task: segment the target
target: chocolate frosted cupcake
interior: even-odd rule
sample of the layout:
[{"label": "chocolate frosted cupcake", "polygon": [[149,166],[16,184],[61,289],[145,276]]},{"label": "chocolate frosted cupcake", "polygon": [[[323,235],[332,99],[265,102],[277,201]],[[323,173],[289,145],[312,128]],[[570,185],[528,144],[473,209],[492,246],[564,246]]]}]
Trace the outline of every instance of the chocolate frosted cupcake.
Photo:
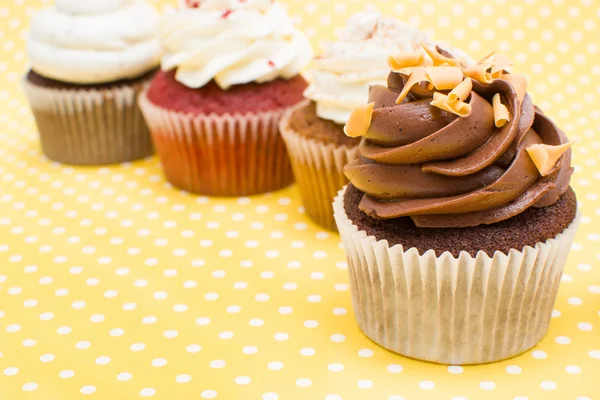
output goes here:
[{"label": "chocolate frosted cupcake", "polygon": [[385,83],[388,72],[386,61],[389,53],[411,52],[420,47],[421,41],[428,41],[427,36],[416,29],[392,18],[384,17],[377,11],[361,12],[351,17],[337,42],[327,43],[323,54],[314,61],[311,84],[304,94],[307,100],[288,112],[281,121],[280,127],[288,149],[306,212],[316,223],[330,230],[336,230],[331,205],[336,193],[348,182],[342,171],[344,165],[358,156],[358,139],[347,138],[342,128],[353,109],[367,101],[369,86]]},{"label": "chocolate frosted cupcake", "polygon": [[500,55],[492,55],[476,65],[465,65],[431,48],[423,52],[389,58],[392,69],[387,86],[374,87],[370,94],[370,105],[354,111],[346,127],[349,136],[362,136],[359,159],[346,167],[345,172],[351,183],[334,201],[335,216],[348,256],[353,303],[359,326],[372,340],[391,350],[413,358],[447,364],[475,364],[495,361],[516,355],[534,346],[546,334],[564,265],[578,225],[576,196],[568,184],[572,173],[570,144],[564,134],[532,102],[526,91],[526,79],[520,75],[507,73],[511,61]]},{"label": "chocolate frosted cupcake", "polygon": [[149,126],[167,178],[176,187],[195,193],[218,196],[236,196],[251,195],[277,190],[289,185],[294,181],[287,153],[278,128],[278,123],[283,113],[300,102],[307,84],[299,73],[312,58],[312,50],[306,37],[294,27],[282,4],[268,0],[252,0],[242,1],[216,0],[211,1],[186,1],[187,6],[164,17],[161,30],[164,52],[162,67],[147,92],[140,96],[139,102]]},{"label": "chocolate frosted cupcake", "polygon": [[44,153],[52,160],[72,164],[89,165],[117,163],[146,157],[154,153],[148,130],[136,102],[137,96],[147,85],[159,63],[160,47],[157,37],[158,27],[158,12],[145,2],[129,0],[97,1],[61,0],[55,6],[44,9],[34,15],[28,39],[28,53],[32,67],[21,82],[36,120]]}]

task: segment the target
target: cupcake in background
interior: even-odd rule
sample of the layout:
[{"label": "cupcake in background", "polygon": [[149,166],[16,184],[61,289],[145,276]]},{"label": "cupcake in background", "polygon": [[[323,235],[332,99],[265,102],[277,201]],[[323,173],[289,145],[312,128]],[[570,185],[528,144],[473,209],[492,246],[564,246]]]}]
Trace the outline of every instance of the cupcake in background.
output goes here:
[{"label": "cupcake in background", "polygon": [[86,165],[110,164],[134,160],[154,154],[148,129],[136,101],[138,96],[150,81],[160,61],[160,45],[158,39],[159,14],[151,5],[139,0],[57,0],[55,6],[45,8],[34,14],[28,36],[27,49],[31,68],[22,81],[22,86],[32,109],[39,132],[43,151],[49,159],[69,164]]},{"label": "cupcake in background", "polygon": [[306,212],[318,225],[335,231],[335,224],[331,205],[336,194],[348,182],[342,171],[345,164],[357,157],[359,140],[347,137],[344,133],[343,127],[353,109],[367,103],[370,85],[385,85],[389,71],[387,60],[390,54],[413,52],[420,47],[421,42],[431,42],[426,34],[393,18],[383,16],[377,11],[365,11],[352,16],[342,30],[338,41],[326,43],[322,55],[316,58],[311,73],[311,83],[303,95],[308,99],[288,112],[279,125],[285,140]]},{"label": "cupcake in background", "polygon": [[268,0],[216,0],[194,1],[187,0],[183,7],[164,17],[161,26],[161,36],[164,53],[161,70],[154,79],[148,91],[140,96],[139,102],[149,126],[168,181],[177,187],[195,193],[218,196],[246,196],[273,191],[290,185],[293,181],[293,175],[285,147],[278,128],[278,123],[283,113],[303,99],[302,94],[307,85],[300,72],[312,58],[312,49],[306,37],[297,30],[281,4]]},{"label": "cupcake in background", "polygon": [[562,273],[579,221],[576,196],[569,184],[572,172],[570,143],[564,133],[534,104],[527,92],[527,80],[523,75],[507,73],[512,64],[504,55],[494,54],[475,64],[464,64],[431,48],[391,59],[392,70],[386,87],[373,88],[369,99],[374,108],[359,108],[353,112],[345,131],[353,137],[361,137],[360,158],[345,166],[345,173],[351,182],[334,201],[335,217],[347,255],[354,310],[359,326],[368,337],[385,348],[412,358],[447,364],[478,364],[496,361],[520,354],[538,343],[547,332]]}]

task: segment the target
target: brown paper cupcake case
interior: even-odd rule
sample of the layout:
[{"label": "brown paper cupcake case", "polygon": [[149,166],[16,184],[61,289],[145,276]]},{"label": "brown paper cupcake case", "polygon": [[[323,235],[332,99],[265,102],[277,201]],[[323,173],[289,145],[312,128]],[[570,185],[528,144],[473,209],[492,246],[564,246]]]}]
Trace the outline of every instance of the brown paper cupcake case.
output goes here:
[{"label": "brown paper cupcake case", "polygon": [[176,187],[199,194],[215,196],[245,196],[274,191],[290,185],[294,180],[286,149],[278,129],[278,123],[285,109],[253,114],[201,115],[194,115],[166,110],[150,102],[144,92],[139,98],[139,103],[150,128],[153,141],[161,160],[166,177]]},{"label": "brown paper cupcake case", "polygon": [[34,115],[40,136],[43,151],[49,159],[64,163],[78,165],[98,165],[125,162],[149,156],[154,152],[148,129],[136,101],[138,95],[148,84],[150,80],[132,85],[106,89],[60,89],[40,87],[32,84],[25,78],[21,83]]},{"label": "brown paper cupcake case", "polygon": [[580,212],[569,227],[555,237],[533,247],[527,246],[521,251],[511,250],[508,255],[497,251],[492,257],[481,251],[474,257],[463,251],[457,259],[447,252],[437,257],[431,249],[422,255],[414,248],[404,250],[400,244],[390,248],[387,241],[368,236],[350,221],[344,209],[344,190],[340,191],[334,202],[335,217],[347,255],[354,312],[360,328],[371,340],[390,350],[412,358],[446,364],[478,364],[496,361],[517,355],[536,345],[546,335],[565,263],[579,223]]},{"label": "brown paper cupcake case", "polygon": [[336,227],[332,209],[333,200],[340,189],[348,182],[343,173],[343,167],[349,162],[358,157],[358,146],[351,147],[325,143],[305,137],[289,128],[288,123],[290,116],[295,110],[306,106],[308,102],[303,102],[287,112],[280,122],[280,129],[287,146],[296,180],[307,215],[319,225],[327,229],[335,231]]}]

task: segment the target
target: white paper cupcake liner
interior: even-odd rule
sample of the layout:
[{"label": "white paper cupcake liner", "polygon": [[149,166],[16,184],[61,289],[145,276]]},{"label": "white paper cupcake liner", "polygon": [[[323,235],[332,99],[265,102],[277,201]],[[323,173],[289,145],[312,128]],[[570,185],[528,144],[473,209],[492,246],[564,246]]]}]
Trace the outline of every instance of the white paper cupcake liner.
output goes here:
[{"label": "white paper cupcake liner", "polygon": [[349,182],[343,173],[343,169],[346,164],[358,157],[358,146],[350,147],[325,143],[305,137],[290,129],[288,125],[289,119],[294,111],[307,106],[307,100],[287,112],[280,122],[280,130],[287,146],[295,177],[307,215],[319,225],[330,230],[337,230],[333,216],[332,203],[339,190]]},{"label": "white paper cupcake liner", "polygon": [[103,165],[131,161],[152,155],[154,151],[148,129],[136,101],[138,95],[148,84],[150,80],[108,89],[59,89],[42,87],[32,84],[25,77],[22,81],[22,87],[27,97],[38,127],[43,152],[51,160],[74,165]]},{"label": "white paper cupcake liner", "polygon": [[166,177],[175,186],[190,192],[215,196],[245,196],[269,192],[283,188],[291,184],[294,180],[286,149],[278,128],[278,123],[285,109],[252,114],[196,115],[170,111],[155,105],[142,93],[139,98],[139,103],[150,129],[155,146],[160,157]]},{"label": "white paper cupcake liner", "polygon": [[475,257],[462,251],[457,259],[447,252],[437,258],[433,249],[421,255],[414,247],[405,251],[401,245],[389,246],[387,240],[380,240],[359,230],[348,217],[344,208],[344,190],[340,191],[334,202],[334,214],[347,255],[353,306],[357,322],[361,329],[371,340],[390,350],[412,358],[445,364],[479,364],[497,361],[517,355],[536,345],[546,335],[565,263],[579,223],[580,212],[569,227],[555,237],[532,247],[528,246],[519,251],[512,249],[508,255],[498,251],[491,257],[481,250]]}]

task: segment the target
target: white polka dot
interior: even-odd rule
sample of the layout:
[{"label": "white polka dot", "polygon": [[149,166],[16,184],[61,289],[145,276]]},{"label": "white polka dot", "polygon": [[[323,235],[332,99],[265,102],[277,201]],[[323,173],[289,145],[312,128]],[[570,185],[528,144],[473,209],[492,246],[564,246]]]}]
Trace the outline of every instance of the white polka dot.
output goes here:
[{"label": "white polka dot", "polygon": [[333,363],[328,365],[328,370],[332,372],[340,372],[344,370],[344,366],[342,364],[338,363]]},{"label": "white polka dot", "polygon": [[419,382],[419,388],[421,388],[423,390],[431,390],[435,388],[435,384],[433,381],[425,380],[424,380]]},{"label": "white polka dot", "polygon": [[149,397],[154,396],[154,395],[156,392],[156,390],[152,388],[145,388],[140,391],[140,395],[143,397]]},{"label": "white polka dot", "polygon": [[348,314],[346,309],[342,307],[338,307],[333,309],[333,314],[337,315],[339,316]]},{"label": "white polka dot", "polygon": [[264,393],[262,397],[262,400],[277,400],[279,399],[279,395],[277,393],[271,392],[266,392],[268,393]]},{"label": "white polka dot", "polygon": [[75,374],[74,371],[70,370],[63,370],[59,372],[59,377],[63,379],[68,379],[72,378]]},{"label": "white polka dot", "polygon": [[22,341],[22,346],[25,347],[32,347],[36,345],[37,343],[37,341],[33,339],[26,339]]},{"label": "white polka dot", "polygon": [[157,317],[153,316],[146,316],[142,318],[142,322],[145,324],[154,324],[158,319]]},{"label": "white polka dot", "polygon": [[318,321],[314,320],[306,320],[308,321],[304,321],[304,327],[309,328],[314,328],[318,327],[319,324]]},{"label": "white polka dot", "polygon": [[270,298],[269,294],[261,293],[255,296],[255,300],[259,302],[264,302],[269,300]]},{"label": "white polka dot", "polygon": [[89,341],[80,341],[75,344],[75,347],[80,350],[88,349],[90,346],[91,345]]},{"label": "white polka dot", "polygon": [[589,352],[589,356],[594,359],[600,359],[600,350],[593,350]]},{"label": "white polka dot", "polygon": [[121,372],[123,373],[119,373],[116,378],[120,381],[127,381],[132,379],[132,374],[128,372]]},{"label": "white polka dot", "polygon": [[218,299],[219,297],[220,296],[216,293],[207,293],[204,295],[204,299],[208,301],[213,301]]},{"label": "white polka dot", "polygon": [[24,300],[23,306],[27,308],[31,308],[37,306],[38,302],[37,300],[33,299],[29,299],[25,301]]},{"label": "white polka dot", "polygon": [[152,360],[151,364],[155,367],[161,367],[167,364],[167,360],[163,358],[156,358]]},{"label": "white polka dot", "polygon": [[336,394],[330,394],[326,396],[325,395],[325,400],[342,400],[342,397]]},{"label": "white polka dot", "polygon": [[401,365],[397,364],[390,364],[385,368],[391,373],[395,373],[393,374],[399,373],[403,371],[403,367]]},{"label": "white polka dot", "polygon": [[459,374],[463,373],[464,370],[463,367],[459,366],[448,366],[447,371],[453,374]]},{"label": "white polka dot", "polygon": [[495,389],[496,388],[496,384],[494,382],[488,381],[481,381],[479,387],[483,390],[490,391]]},{"label": "white polka dot", "polygon": [[9,367],[5,369],[4,368],[3,374],[7,376],[12,376],[16,375],[19,371],[19,368],[15,367]]},{"label": "white polka dot", "polygon": [[518,366],[514,365],[510,365],[505,368],[507,373],[515,375],[518,374],[519,374],[522,372],[522,368]]},{"label": "white polka dot", "polygon": [[38,384],[34,382],[28,382],[23,385],[22,388],[23,391],[34,391],[38,388]]},{"label": "white polka dot", "polygon": [[312,294],[314,295],[309,295],[307,298],[308,302],[313,303],[319,303],[321,300],[322,299],[320,295],[318,295]]},{"label": "white polka dot", "polygon": [[330,340],[337,343],[343,342],[345,340],[345,336],[341,334],[333,334],[335,335],[331,335]]},{"label": "white polka dot", "polygon": [[163,336],[170,339],[175,338],[178,336],[178,331],[176,330],[168,330],[163,333]]},{"label": "white polka dot", "polygon": [[258,351],[257,347],[253,346],[245,346],[242,350],[243,353],[248,355],[255,354],[258,352]]},{"label": "white polka dot", "polygon": [[543,359],[547,358],[547,354],[543,351],[539,350],[536,350],[531,353],[534,358],[539,359]]},{"label": "white polka dot", "polygon": [[264,320],[260,319],[252,319],[249,321],[249,325],[253,327],[259,327],[264,325]]},{"label": "white polka dot", "polygon": [[565,368],[565,369],[567,373],[572,374],[580,374],[582,371],[580,367],[579,366],[571,365],[570,365]]},{"label": "white polka dot", "polygon": [[274,339],[277,341],[285,341],[289,339],[289,334],[285,333],[277,333],[274,335]]},{"label": "white polka dot", "polygon": [[97,389],[93,386],[87,385],[81,388],[80,391],[83,394],[93,394],[96,390]]},{"label": "white polka dot", "polygon": [[187,383],[191,381],[192,379],[190,375],[184,374],[179,374],[181,375],[177,375],[175,379],[177,383]]},{"label": "white polka dot", "polygon": [[186,352],[194,354],[200,352],[202,348],[200,345],[196,344],[191,344],[186,347]]},{"label": "white polka dot", "polygon": [[284,368],[283,363],[276,361],[274,362],[270,362],[268,365],[268,369],[275,371],[278,371]]},{"label": "white polka dot", "polygon": [[203,317],[198,317],[195,322],[197,325],[204,326],[209,324],[211,320],[209,319],[211,318]]},{"label": "white polka dot", "polygon": [[56,357],[52,354],[51,354],[47,353],[49,354],[44,354],[40,356],[40,361],[45,363],[53,361],[55,358]]},{"label": "white polka dot", "polygon": [[373,350],[364,348],[358,351],[358,355],[361,357],[366,358],[372,357],[374,353]]},{"label": "white polka dot", "polygon": [[571,343],[571,339],[569,337],[563,336],[559,336],[555,338],[556,343],[564,345],[569,344]]},{"label": "white polka dot", "polygon": [[184,312],[188,310],[188,306],[184,304],[178,304],[174,306],[173,309],[176,312]]},{"label": "white polka dot", "polygon": [[224,340],[228,340],[233,338],[234,337],[234,333],[229,331],[223,331],[225,332],[220,332],[218,335],[219,338]]},{"label": "white polka dot", "polygon": [[65,326],[61,327],[60,326],[57,330],[57,333],[60,335],[64,335],[69,334],[72,330],[72,328]]},{"label": "white polka dot", "polygon": [[214,360],[210,362],[210,366],[211,368],[220,369],[225,367],[226,363],[224,360]]},{"label": "white polka dot", "polygon": [[583,303],[582,299],[581,299],[577,297],[571,297],[568,299],[568,303],[572,305],[581,305]]},{"label": "white polka dot", "polygon": [[130,347],[131,350],[135,352],[144,350],[145,348],[145,344],[143,343],[133,343]]},{"label": "white polka dot", "polygon": [[540,385],[541,388],[545,390],[552,390],[556,389],[557,386],[556,383],[555,383],[551,381],[543,381]]},{"label": "white polka dot", "polygon": [[308,387],[312,385],[312,381],[310,379],[306,378],[301,378],[296,380],[296,385],[299,387]]},{"label": "white polka dot", "polygon": [[368,389],[372,388],[373,384],[374,383],[370,380],[360,380],[357,382],[357,386],[362,389]]},{"label": "white polka dot", "polygon": [[101,365],[105,365],[111,362],[111,358],[107,356],[102,356],[100,357],[99,357],[95,360],[96,364]]},{"label": "white polka dot", "polygon": [[587,331],[592,331],[593,329],[593,327],[591,323],[583,322],[579,323],[578,322],[578,327],[580,330]]},{"label": "white polka dot", "polygon": [[239,385],[246,385],[250,383],[251,381],[251,379],[247,376],[239,376],[234,379],[235,383]]},{"label": "white polka dot", "polygon": [[90,317],[90,321],[94,323],[99,323],[104,321],[105,320],[105,316],[101,314],[95,314]]},{"label": "white polka dot", "polygon": [[312,356],[316,354],[316,350],[312,348],[303,348],[300,350],[300,354],[303,356]]},{"label": "white polka dot", "polygon": [[205,391],[201,392],[201,397],[204,399],[213,399],[213,398],[217,397],[217,392],[213,390],[203,390]]}]

